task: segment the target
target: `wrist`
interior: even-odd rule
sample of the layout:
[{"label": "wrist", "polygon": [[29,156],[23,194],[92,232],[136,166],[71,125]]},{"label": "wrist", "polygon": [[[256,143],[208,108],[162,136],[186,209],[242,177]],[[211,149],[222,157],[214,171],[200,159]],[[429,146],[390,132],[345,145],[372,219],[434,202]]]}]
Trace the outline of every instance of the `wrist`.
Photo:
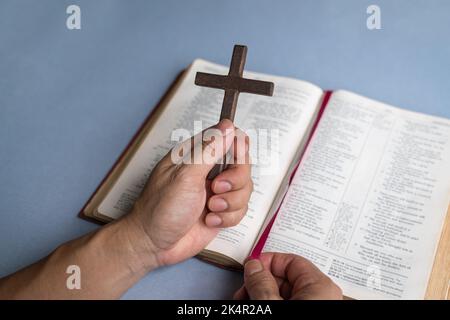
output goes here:
[{"label": "wrist", "polygon": [[119,253],[126,262],[126,263],[133,273],[141,274],[145,274],[161,266],[161,264],[158,260],[157,251],[156,247],[152,243],[145,232],[140,225],[141,224],[135,222],[129,215],[107,226],[111,228],[112,234],[115,234],[118,242],[118,246],[122,248],[122,253]]}]

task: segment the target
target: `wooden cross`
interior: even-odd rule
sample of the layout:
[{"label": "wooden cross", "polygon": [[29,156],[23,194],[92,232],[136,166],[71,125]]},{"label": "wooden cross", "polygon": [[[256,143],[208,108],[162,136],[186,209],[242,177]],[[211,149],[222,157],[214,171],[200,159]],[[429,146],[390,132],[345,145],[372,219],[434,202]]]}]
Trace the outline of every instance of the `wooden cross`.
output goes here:
[{"label": "wooden cross", "polygon": [[[197,72],[195,80],[196,85],[220,89],[225,90],[221,113],[220,120],[227,119],[234,121],[238,98],[240,92],[271,96],[273,95],[274,85],[272,82],[261,81],[243,78],[243,73],[246,59],[247,47],[242,45],[235,45],[234,48],[228,75],[221,75]],[[222,162],[215,165],[208,175],[208,179],[212,180],[226,168],[226,155],[222,160]]]}]

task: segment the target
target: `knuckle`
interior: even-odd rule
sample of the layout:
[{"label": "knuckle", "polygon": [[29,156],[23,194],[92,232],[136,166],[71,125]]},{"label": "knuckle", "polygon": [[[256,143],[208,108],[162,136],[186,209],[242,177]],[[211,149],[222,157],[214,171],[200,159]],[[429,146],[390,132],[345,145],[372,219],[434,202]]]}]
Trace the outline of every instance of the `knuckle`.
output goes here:
[{"label": "knuckle", "polygon": [[232,205],[231,206],[233,210],[239,210],[243,209],[246,205],[248,201],[247,200],[247,196],[246,192],[239,192],[236,196],[232,201]]},{"label": "knuckle", "polygon": [[184,167],[185,166],[181,164],[177,164],[173,166],[171,172],[170,170],[169,178],[169,182],[173,182],[177,180],[178,179],[183,179],[184,171],[185,171]]},{"label": "knuckle", "polygon": [[324,287],[326,286],[324,282],[323,281],[321,276],[313,273],[307,272],[302,275],[303,276],[299,279],[298,286],[302,288],[306,288],[314,286],[319,286]]},{"label": "knuckle", "polygon": [[189,182],[191,180],[191,176],[188,171],[188,166],[183,164],[179,165],[174,166],[172,173],[173,178],[174,180],[185,181]]},{"label": "knuckle", "polygon": [[236,214],[225,214],[223,215],[223,219],[224,225],[228,226],[233,226],[237,225],[240,221],[241,220],[239,216]]},{"label": "knuckle", "polygon": [[234,226],[240,223],[241,221],[244,217],[248,209],[248,205],[244,205],[243,208],[240,209],[231,213],[224,213],[223,216],[223,221],[227,223],[228,226]]},{"label": "knuckle", "polygon": [[246,282],[246,287],[249,289],[261,291],[259,290],[265,290],[267,287],[267,277],[259,272],[248,277],[245,282]]},{"label": "knuckle", "polygon": [[173,166],[172,170],[169,175],[169,183],[176,183],[186,187],[193,192],[199,192],[203,191],[204,187],[203,183],[199,183],[199,176],[195,174],[189,169],[190,165],[181,164]]},{"label": "knuckle", "polygon": [[259,290],[258,294],[258,298],[264,300],[272,300],[276,298],[278,296],[271,290],[273,289],[268,288],[264,288],[260,290]]},{"label": "knuckle", "polygon": [[240,222],[244,217],[245,216],[248,209],[248,205],[244,205],[244,208],[240,210],[239,211],[236,215],[237,219],[237,223],[241,223]]},{"label": "knuckle", "polygon": [[263,272],[249,278],[246,285],[247,289],[255,296],[261,299],[271,299],[277,296],[277,291],[276,293],[273,284],[273,280]]}]

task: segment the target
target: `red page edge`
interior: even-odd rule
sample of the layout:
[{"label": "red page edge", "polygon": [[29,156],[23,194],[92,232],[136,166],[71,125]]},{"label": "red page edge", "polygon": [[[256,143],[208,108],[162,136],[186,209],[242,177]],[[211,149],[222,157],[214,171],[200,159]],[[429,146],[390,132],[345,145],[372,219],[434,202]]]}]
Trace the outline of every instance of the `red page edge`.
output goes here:
[{"label": "red page edge", "polygon": [[[257,259],[261,254],[264,246],[268,238],[270,231],[277,216],[279,212],[281,206],[284,201],[287,191],[283,196],[282,200],[274,215],[269,223],[266,227],[251,253],[248,259]],[[319,110],[318,115],[309,136],[306,144],[305,149],[306,150],[311,141],[312,137],[313,136],[322,116],[325,109],[331,96],[333,91],[328,90],[324,92],[324,97]],[[295,175],[303,157],[304,153],[303,153],[300,158],[298,162],[289,179],[289,185],[290,185]]]}]

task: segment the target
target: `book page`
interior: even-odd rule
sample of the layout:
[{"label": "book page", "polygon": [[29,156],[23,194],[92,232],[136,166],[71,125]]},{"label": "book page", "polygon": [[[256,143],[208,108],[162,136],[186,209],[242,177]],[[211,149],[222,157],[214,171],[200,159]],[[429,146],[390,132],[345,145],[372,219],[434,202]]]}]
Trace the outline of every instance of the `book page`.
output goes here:
[{"label": "book page", "polygon": [[[250,135],[250,154],[253,161],[252,174],[254,189],[246,216],[238,226],[222,230],[216,239],[211,242],[207,249],[222,253],[241,263],[247,256],[268,211],[282,179],[291,162],[299,142],[312,118],[322,94],[321,89],[311,84],[297,80],[245,72],[244,77],[275,82],[274,97],[240,93],[239,101],[234,124]],[[192,135],[218,122],[224,94],[222,90],[194,86],[194,79],[197,71],[220,74],[227,74],[228,68],[197,59],[190,68],[179,88],[139,149],[134,155],[127,167],[98,208],[98,212],[115,219],[129,212],[142,190],[153,168],[158,162],[178,141],[173,141],[172,133],[177,129],[187,129]]]},{"label": "book page", "polygon": [[450,121],[395,108],[345,91],[336,91],[332,96],[295,176],[264,247],[264,251],[274,251],[296,253],[312,261],[341,287],[345,295],[359,299],[423,299],[449,202],[450,186]]}]

